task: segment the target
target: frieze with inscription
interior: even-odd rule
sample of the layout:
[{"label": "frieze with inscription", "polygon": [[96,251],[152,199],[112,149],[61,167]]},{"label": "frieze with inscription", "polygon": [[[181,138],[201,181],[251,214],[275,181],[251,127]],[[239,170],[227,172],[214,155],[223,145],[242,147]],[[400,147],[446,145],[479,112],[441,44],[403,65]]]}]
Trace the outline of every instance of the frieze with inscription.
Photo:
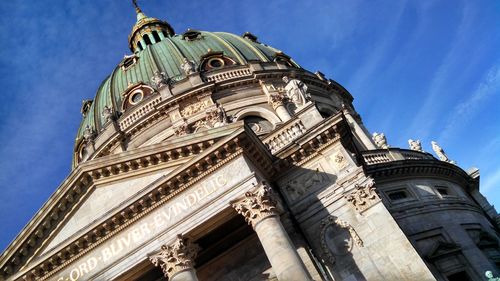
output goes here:
[{"label": "frieze with inscription", "polygon": [[205,180],[192,186],[163,205],[154,211],[137,220],[134,224],[116,233],[102,244],[98,245],[85,255],[71,265],[67,266],[53,276],[42,277],[40,280],[72,281],[91,279],[112,264],[135,249],[142,246],[155,239],[160,234],[201,207],[206,204],[249,175],[250,170],[241,168],[245,164],[244,159],[240,159],[234,160]]}]

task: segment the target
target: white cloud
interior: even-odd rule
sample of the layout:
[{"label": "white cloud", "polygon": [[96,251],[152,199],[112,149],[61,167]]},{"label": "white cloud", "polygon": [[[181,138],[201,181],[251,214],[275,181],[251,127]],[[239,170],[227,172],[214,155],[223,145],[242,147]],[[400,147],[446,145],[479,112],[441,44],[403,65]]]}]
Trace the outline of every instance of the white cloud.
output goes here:
[{"label": "white cloud", "polygon": [[488,97],[500,93],[500,66],[495,65],[488,71],[485,79],[481,82],[476,90],[463,102],[455,106],[452,111],[453,113],[448,120],[444,129],[439,138],[441,140],[445,140],[456,130],[465,125],[467,121],[471,119],[476,112],[480,107],[481,103],[485,102]]}]

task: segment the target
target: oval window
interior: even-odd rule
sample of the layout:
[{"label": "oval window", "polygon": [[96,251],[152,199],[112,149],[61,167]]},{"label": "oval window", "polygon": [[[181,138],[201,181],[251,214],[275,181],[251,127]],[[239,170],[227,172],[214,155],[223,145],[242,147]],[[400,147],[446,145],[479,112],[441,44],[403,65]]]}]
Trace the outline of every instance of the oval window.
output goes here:
[{"label": "oval window", "polygon": [[135,91],[130,95],[129,100],[129,102],[134,105],[142,101],[144,95],[142,91],[138,90],[139,91]]},{"label": "oval window", "polygon": [[208,65],[212,68],[220,68],[224,66],[224,60],[220,58],[211,58],[210,60],[209,58]]}]

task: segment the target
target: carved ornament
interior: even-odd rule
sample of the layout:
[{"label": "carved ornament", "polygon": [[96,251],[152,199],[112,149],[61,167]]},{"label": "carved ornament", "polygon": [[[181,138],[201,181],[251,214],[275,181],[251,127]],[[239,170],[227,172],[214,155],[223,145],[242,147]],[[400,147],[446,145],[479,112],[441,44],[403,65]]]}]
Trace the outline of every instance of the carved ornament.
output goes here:
[{"label": "carved ornament", "polygon": [[283,94],[279,93],[278,94],[274,93],[275,94],[271,94],[268,99],[268,103],[272,106],[275,111],[279,106],[283,106],[284,105],[286,101],[286,97]]},{"label": "carved ornament", "polygon": [[312,190],[319,186],[323,185],[327,180],[325,176],[320,171],[318,167],[315,171],[308,172],[288,182],[285,188],[290,199],[293,201],[299,198],[305,194],[310,190]]},{"label": "carved ornament", "polygon": [[232,203],[232,207],[240,214],[243,215],[246,221],[255,228],[256,224],[267,217],[274,216],[278,215],[276,207],[277,205],[277,198],[272,189],[264,183],[262,183],[257,190],[253,192],[246,192],[244,198],[236,202]]},{"label": "carved ornament", "polygon": [[161,251],[149,257],[150,261],[156,266],[159,266],[162,270],[164,274],[169,280],[177,273],[186,270],[193,269],[195,264],[194,260],[199,252],[200,248],[199,246],[191,242],[186,238],[179,234],[177,238],[173,244],[169,245],[164,245],[161,247]]},{"label": "carved ornament", "polygon": [[[363,247],[364,245],[363,241],[354,228],[347,222],[335,217],[328,217],[320,222],[320,244],[323,254],[327,261],[331,264],[335,264],[336,259],[334,254],[330,248],[327,238],[327,230],[331,228],[335,231],[347,230],[350,237],[358,247]],[[346,245],[338,245],[344,250],[350,252],[352,249],[352,244],[350,243]],[[342,241],[345,243],[349,241]],[[340,252],[336,254],[341,254]]]},{"label": "carved ornament", "polygon": [[369,181],[363,184],[356,184],[354,190],[345,196],[346,200],[351,203],[354,208],[360,213],[364,211],[376,203],[380,201],[380,198],[376,192],[375,184],[374,180],[370,178]]}]

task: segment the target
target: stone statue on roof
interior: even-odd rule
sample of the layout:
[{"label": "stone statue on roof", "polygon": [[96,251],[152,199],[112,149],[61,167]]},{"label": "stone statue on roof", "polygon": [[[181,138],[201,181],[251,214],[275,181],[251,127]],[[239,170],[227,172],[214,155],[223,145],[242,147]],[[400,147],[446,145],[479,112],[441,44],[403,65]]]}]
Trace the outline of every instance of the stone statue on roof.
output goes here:
[{"label": "stone statue on roof", "polygon": [[372,140],[376,143],[375,144],[378,148],[385,149],[389,148],[389,145],[387,144],[387,140],[384,134],[382,133],[380,133],[374,132],[372,136]]},{"label": "stone statue on roof", "polygon": [[297,108],[303,106],[307,102],[308,98],[307,89],[308,89],[306,84],[301,81],[297,79],[290,79],[286,76],[285,75],[282,79],[286,84],[285,88],[286,94],[289,100],[293,102],[297,107]]},{"label": "stone statue on roof", "polygon": [[153,75],[151,79],[151,81],[154,87],[157,89],[163,88],[163,87],[168,85],[168,78],[167,78],[165,73],[158,70],[156,70]]},{"label": "stone statue on roof", "polygon": [[446,162],[453,163],[451,164],[456,164],[456,162],[452,160],[450,160],[444,151],[443,148],[438,145],[437,142],[431,140],[432,148],[440,160]]},{"label": "stone statue on roof", "polygon": [[181,65],[182,70],[184,71],[185,75],[189,75],[196,72],[195,65],[194,61],[190,60],[185,57],[183,58],[183,62]]},{"label": "stone statue on roof", "polygon": [[422,145],[420,140],[414,140],[410,139],[408,140],[409,148],[412,150],[416,151],[423,152]]}]

